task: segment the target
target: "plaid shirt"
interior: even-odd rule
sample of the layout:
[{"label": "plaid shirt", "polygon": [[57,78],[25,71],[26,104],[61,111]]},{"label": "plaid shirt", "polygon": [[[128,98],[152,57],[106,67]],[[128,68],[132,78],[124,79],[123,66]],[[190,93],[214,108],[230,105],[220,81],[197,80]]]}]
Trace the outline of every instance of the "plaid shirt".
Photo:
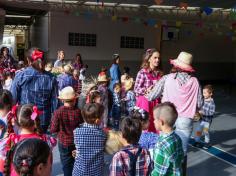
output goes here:
[{"label": "plaid shirt", "polygon": [[59,141],[62,145],[66,147],[69,146],[74,145],[74,143],[73,130],[78,127],[79,127],[80,124],[83,123],[83,119],[82,118],[80,109],[73,107],[68,107],[62,106],[54,112],[54,115],[52,119],[51,124],[50,132],[53,133],[58,133],[58,137]]},{"label": "plaid shirt", "polygon": [[184,154],[182,146],[182,142],[179,136],[173,132],[169,134],[161,134],[157,143],[154,149],[154,169],[152,172],[152,176],[167,176],[165,175],[172,176],[182,176],[182,163],[184,158]]},{"label": "plaid shirt", "polygon": [[[164,89],[165,82],[168,76],[169,75],[166,75],[162,77],[157,83],[152,90],[148,95],[147,97],[150,101],[155,99],[161,97],[162,94]],[[178,72],[180,73],[176,73],[176,79],[178,79],[181,85],[183,85],[187,83],[187,82],[191,77],[188,73],[184,72]],[[202,107],[203,103],[203,98],[201,88],[199,84],[199,88],[197,102],[197,107],[200,109]]]},{"label": "plaid shirt", "polygon": [[75,89],[77,88],[78,82],[74,79],[72,75],[68,74],[63,74],[65,73],[58,75],[57,79],[58,83],[58,87],[60,91],[61,90],[66,87],[69,86],[73,87]]},{"label": "plaid shirt", "polygon": [[121,105],[121,98],[120,94],[113,92],[113,105],[118,106],[120,107]]},{"label": "plaid shirt", "polygon": [[[134,93],[135,91],[136,96],[143,95],[144,95],[147,89],[155,84],[156,80],[152,80],[148,78],[148,75],[146,70],[145,69],[141,69],[138,73],[136,79],[134,89]],[[151,73],[154,78],[156,77],[158,79],[159,76],[160,78],[160,74],[159,73],[156,75],[152,73]]]},{"label": "plaid shirt", "polygon": [[136,98],[135,93],[131,90],[129,90],[126,94],[125,100],[126,102],[126,110],[127,112],[131,112],[133,108],[134,107],[136,102]]},{"label": "plaid shirt", "polygon": [[102,176],[103,174],[104,162],[104,152],[106,137],[105,133],[100,128],[99,126],[85,123],[84,123],[79,127],[81,128],[76,128],[74,131],[74,141],[76,149],[77,154],[75,160],[73,171],[73,176]]},{"label": "plaid shirt", "polygon": [[43,113],[40,117],[41,122],[41,125],[47,125],[49,124],[51,119],[51,115],[57,107],[58,103],[57,99],[58,93],[58,88],[56,79],[51,73],[47,72],[46,71],[42,73],[38,71],[32,67],[28,67],[22,71],[17,73],[11,87],[11,92],[15,101],[15,103],[18,103],[22,105],[27,104],[31,104],[36,105],[39,109],[43,111]]},{"label": "plaid shirt", "polygon": [[211,122],[212,119],[215,112],[215,104],[213,99],[211,98],[208,100],[204,100],[204,103],[201,109],[202,115],[203,115],[202,120],[209,122]]},{"label": "plaid shirt", "polygon": [[139,143],[142,148],[148,149],[152,149],[154,148],[156,144],[158,139],[158,135],[155,133],[146,131],[142,131],[142,133],[139,140]]},{"label": "plaid shirt", "polygon": [[[130,159],[128,153],[123,150],[128,150],[135,155],[138,150],[138,145],[130,145],[125,147],[114,155],[112,161],[110,165],[110,176],[127,176],[130,169]],[[141,153],[140,154],[137,159],[136,166],[136,176],[145,176],[149,175],[150,172],[151,174],[152,167],[153,165],[150,154],[147,149],[142,149]]]}]

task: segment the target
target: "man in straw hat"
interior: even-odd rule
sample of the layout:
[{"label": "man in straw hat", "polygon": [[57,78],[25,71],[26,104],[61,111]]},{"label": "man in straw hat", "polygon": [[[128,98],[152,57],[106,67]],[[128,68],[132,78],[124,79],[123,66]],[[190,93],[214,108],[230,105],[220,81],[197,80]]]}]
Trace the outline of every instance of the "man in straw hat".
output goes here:
[{"label": "man in straw hat", "polygon": [[200,85],[196,77],[190,75],[195,71],[192,66],[192,62],[193,58],[192,54],[185,52],[181,52],[177,58],[178,59],[170,60],[170,62],[173,66],[171,73],[162,77],[157,83],[152,90],[147,96],[149,101],[153,100],[162,96],[162,102],[171,102],[175,105],[178,112],[178,117],[176,123],[175,122],[176,128],[176,132],[182,140],[183,149],[185,154],[185,161],[183,165],[184,172],[186,175],[187,157],[187,148],[189,139],[192,132],[193,126],[193,118],[196,112],[196,109],[202,107],[203,100]]},{"label": "man in straw hat", "polygon": [[63,106],[62,106],[54,112],[54,115],[51,122],[51,128],[50,132],[52,133],[56,133],[58,137],[58,146],[60,154],[60,157],[63,169],[64,175],[68,176],[73,174],[72,173],[72,172],[74,164],[74,159],[72,156],[72,151],[75,150],[74,140],[73,133],[74,129],[80,126],[83,122],[83,120],[80,109],[79,109],[75,106],[76,102],[77,99],[79,95],[75,93],[74,89],[69,86],[62,89],[58,98],[63,102]]}]

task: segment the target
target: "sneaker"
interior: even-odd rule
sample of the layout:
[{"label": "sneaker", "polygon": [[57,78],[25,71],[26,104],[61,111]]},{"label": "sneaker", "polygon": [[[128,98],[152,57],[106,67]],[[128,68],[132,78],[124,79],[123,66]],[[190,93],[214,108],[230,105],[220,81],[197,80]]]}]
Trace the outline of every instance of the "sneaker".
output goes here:
[{"label": "sneaker", "polygon": [[207,150],[208,149],[211,147],[210,143],[205,143],[203,147],[203,149]]}]

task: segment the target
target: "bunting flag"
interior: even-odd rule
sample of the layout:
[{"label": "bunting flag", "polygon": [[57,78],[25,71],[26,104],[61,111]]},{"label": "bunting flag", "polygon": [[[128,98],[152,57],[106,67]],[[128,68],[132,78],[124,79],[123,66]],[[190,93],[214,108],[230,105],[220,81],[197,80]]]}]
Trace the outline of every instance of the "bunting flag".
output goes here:
[{"label": "bunting flag", "polygon": [[78,11],[76,11],[75,14],[75,16],[80,16],[80,12]]},{"label": "bunting flag", "polygon": [[113,20],[111,21],[117,21],[117,16],[113,15],[111,19]]},{"label": "bunting flag", "polygon": [[66,9],[64,12],[64,14],[69,15],[70,14],[70,10]]},{"label": "bunting flag", "polygon": [[123,22],[128,22],[129,20],[129,18],[127,17],[123,17],[121,18]]},{"label": "bunting flag", "polygon": [[135,19],[134,17],[134,22],[138,24],[141,23],[141,19],[137,17]]},{"label": "bunting flag", "polygon": [[236,29],[236,22],[235,22],[233,23],[232,24],[232,29]]},{"label": "bunting flag", "polygon": [[196,24],[197,27],[202,28],[203,26],[203,22],[202,21],[198,21]]},{"label": "bunting flag", "polygon": [[147,22],[148,25],[151,26],[155,26],[156,24],[156,20],[154,19],[148,19]]},{"label": "bunting flag", "polygon": [[188,6],[188,3],[180,2],[179,6],[182,10],[183,9],[187,10]]},{"label": "bunting flag", "polygon": [[204,6],[203,11],[206,15],[211,15],[213,13],[213,9],[209,7],[205,7]]},{"label": "bunting flag", "polygon": [[157,5],[161,5],[162,4],[164,0],[154,0],[156,4]]},{"label": "bunting flag", "polygon": [[158,24],[155,24],[154,27],[157,28],[159,27]]}]

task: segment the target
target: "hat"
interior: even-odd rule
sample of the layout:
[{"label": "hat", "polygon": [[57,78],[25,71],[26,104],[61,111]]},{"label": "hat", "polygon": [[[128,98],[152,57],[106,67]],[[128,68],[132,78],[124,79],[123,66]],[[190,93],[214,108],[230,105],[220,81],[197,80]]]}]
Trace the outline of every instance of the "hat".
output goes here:
[{"label": "hat", "polygon": [[98,78],[98,82],[108,82],[109,80],[105,74],[101,74],[103,75],[99,75]]},{"label": "hat", "polygon": [[133,78],[130,78],[124,81],[124,85],[125,91],[126,91],[130,90],[133,86],[134,83]]},{"label": "hat", "polygon": [[106,144],[105,145],[105,149],[106,153],[111,154],[113,154],[118,151],[122,148],[124,147],[122,140],[122,135],[120,131],[115,131],[109,130],[107,136]]},{"label": "hat", "polygon": [[72,75],[72,66],[68,64],[63,67],[65,73],[71,73]]},{"label": "hat", "polygon": [[186,52],[182,52],[178,55],[177,59],[173,60],[170,60],[170,63],[176,67],[182,69],[184,71],[193,72],[195,71],[191,65],[192,63],[193,58],[192,54]]},{"label": "hat", "polygon": [[77,98],[80,96],[76,93],[75,93],[74,89],[70,86],[63,88],[59,93],[59,97],[58,98],[62,100],[72,100]]}]

